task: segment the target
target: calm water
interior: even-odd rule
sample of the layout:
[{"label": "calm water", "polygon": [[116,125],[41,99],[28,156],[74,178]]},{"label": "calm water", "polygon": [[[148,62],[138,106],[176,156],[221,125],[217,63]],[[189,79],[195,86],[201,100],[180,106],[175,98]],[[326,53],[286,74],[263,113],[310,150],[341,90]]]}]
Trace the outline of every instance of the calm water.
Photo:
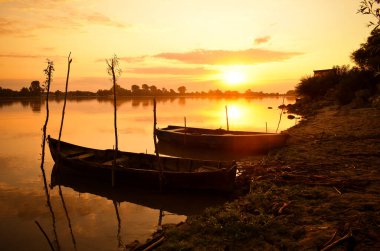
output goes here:
[{"label": "calm water", "polygon": [[[0,222],[0,250],[50,250],[48,243],[35,221],[38,222],[52,242],[56,239],[62,250],[120,250],[119,246],[127,244],[135,240],[144,241],[156,230],[159,224],[176,223],[185,220],[187,215],[199,213],[207,206],[219,204],[226,200],[223,196],[191,194],[160,194],[156,192],[131,189],[124,191],[117,191],[91,184],[74,183],[66,186],[48,188],[51,200],[51,207],[48,206],[41,168],[41,153],[42,127],[45,120],[45,103],[38,100],[4,101],[0,102]],[[157,111],[158,127],[164,127],[170,124],[183,125],[186,116],[187,126],[215,128],[226,128],[225,106],[228,106],[230,130],[266,131],[275,132],[280,116],[278,105],[282,104],[282,98],[241,99],[173,98],[157,100]],[[114,143],[113,120],[113,108],[111,100],[80,99],[68,101],[63,131],[62,140],[85,146],[102,149],[112,148]],[[118,114],[119,150],[154,153],[153,137],[153,103],[151,99],[128,99],[119,101]],[[49,104],[50,110],[48,133],[54,137],[58,136],[63,101],[50,100]],[[54,164],[47,146],[44,167],[47,183],[50,184],[51,172]],[[285,114],[281,121],[279,131],[294,125],[294,121],[286,119]],[[285,105],[294,101],[285,99]]]}]

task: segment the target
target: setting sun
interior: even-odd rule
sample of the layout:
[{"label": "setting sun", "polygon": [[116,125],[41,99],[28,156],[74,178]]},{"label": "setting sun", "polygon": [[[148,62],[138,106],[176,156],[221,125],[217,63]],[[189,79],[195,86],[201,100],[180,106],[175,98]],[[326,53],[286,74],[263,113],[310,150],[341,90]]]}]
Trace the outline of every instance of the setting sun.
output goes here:
[{"label": "setting sun", "polygon": [[226,71],[223,75],[223,79],[226,83],[231,84],[238,84],[242,83],[246,81],[246,75],[242,71],[236,70],[232,70],[230,71]]}]

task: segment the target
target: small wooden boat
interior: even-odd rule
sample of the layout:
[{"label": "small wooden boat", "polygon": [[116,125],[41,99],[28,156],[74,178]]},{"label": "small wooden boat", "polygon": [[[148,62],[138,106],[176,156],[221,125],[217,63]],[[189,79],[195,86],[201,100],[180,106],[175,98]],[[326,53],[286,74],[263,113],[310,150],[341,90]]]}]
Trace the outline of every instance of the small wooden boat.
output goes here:
[{"label": "small wooden boat", "polygon": [[284,146],[289,135],[285,133],[270,133],[256,132],[234,131],[229,131],[222,129],[210,129],[186,127],[169,125],[168,127],[160,129],[156,129],[156,132],[158,140],[168,142],[185,146],[234,151],[237,152],[264,153],[272,149]]},{"label": "small wooden boat", "polygon": [[113,164],[115,151],[111,149],[101,150],[84,147],[60,141],[60,150],[58,150],[58,140],[52,138],[48,136],[49,145],[52,157],[57,164],[59,163],[69,167],[77,171],[78,175],[88,176],[111,183],[112,169],[114,173],[115,184],[130,183],[136,184],[147,187],[160,187],[160,178],[163,188],[174,189],[212,190],[229,191],[233,190],[235,181],[237,167],[235,161],[220,161],[202,160],[168,157],[160,157],[159,163],[155,155],[139,153],[135,153],[118,151],[117,155],[116,164]]}]

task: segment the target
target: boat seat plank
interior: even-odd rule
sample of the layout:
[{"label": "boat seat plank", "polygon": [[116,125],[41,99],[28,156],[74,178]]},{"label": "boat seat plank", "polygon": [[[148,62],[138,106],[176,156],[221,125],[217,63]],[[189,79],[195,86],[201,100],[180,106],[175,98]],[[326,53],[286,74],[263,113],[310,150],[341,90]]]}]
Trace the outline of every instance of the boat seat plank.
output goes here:
[{"label": "boat seat plank", "polygon": [[[119,164],[128,160],[130,159],[127,157],[123,157],[121,158],[117,158],[116,160],[116,164]],[[104,165],[112,165],[114,160],[114,159],[110,160],[109,160],[102,163]]]},{"label": "boat seat plank", "polygon": [[202,166],[198,168],[194,171],[197,172],[207,172],[220,170],[216,167],[208,166]]},{"label": "boat seat plank", "polygon": [[94,153],[86,153],[72,157],[69,158],[71,159],[75,159],[82,160],[90,157],[95,156]]},{"label": "boat seat plank", "polygon": [[86,151],[68,151],[70,152],[62,153],[66,158],[71,158],[87,153]]}]

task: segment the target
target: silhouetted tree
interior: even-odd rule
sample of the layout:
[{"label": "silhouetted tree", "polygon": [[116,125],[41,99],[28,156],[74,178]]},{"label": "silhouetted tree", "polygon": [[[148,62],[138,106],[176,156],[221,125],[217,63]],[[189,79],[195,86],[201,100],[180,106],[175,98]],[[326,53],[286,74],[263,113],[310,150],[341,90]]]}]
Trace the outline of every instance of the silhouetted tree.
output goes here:
[{"label": "silhouetted tree", "polygon": [[57,90],[54,92],[54,96],[62,96],[63,94],[63,92],[59,90]]},{"label": "silhouetted tree", "polygon": [[157,87],[154,85],[153,85],[149,87],[152,94],[154,95],[157,91]]},{"label": "silhouetted tree", "polygon": [[251,89],[247,89],[245,92],[245,95],[249,96],[253,94],[252,90]]},{"label": "silhouetted tree", "polygon": [[141,87],[144,93],[148,93],[149,91],[149,86],[146,84],[142,84],[142,87]]},{"label": "silhouetted tree", "polygon": [[367,42],[362,44],[360,48],[352,53],[351,57],[352,59],[360,68],[373,71],[378,72],[380,71],[380,30],[376,29],[371,32],[371,35],[367,38]]},{"label": "silhouetted tree", "polygon": [[139,86],[137,85],[132,85],[131,88],[132,93],[136,95],[136,94],[140,94],[141,91]]},{"label": "silhouetted tree", "polygon": [[22,96],[26,96],[30,94],[29,89],[25,87],[23,87],[22,89],[21,87],[20,93]]},{"label": "silhouetted tree", "polygon": [[180,94],[185,94],[186,92],[186,87],[184,86],[179,86],[181,87],[177,87],[179,88],[177,89]]},{"label": "silhouetted tree", "polygon": [[31,95],[39,95],[43,92],[43,88],[40,86],[40,82],[38,81],[32,81],[30,85],[29,90]]},{"label": "silhouetted tree", "polygon": [[358,12],[363,14],[366,15],[371,15],[375,17],[376,21],[374,22],[370,21],[368,26],[375,26],[374,29],[374,30],[378,28],[380,24],[380,0],[362,0],[360,4],[360,6]]}]

